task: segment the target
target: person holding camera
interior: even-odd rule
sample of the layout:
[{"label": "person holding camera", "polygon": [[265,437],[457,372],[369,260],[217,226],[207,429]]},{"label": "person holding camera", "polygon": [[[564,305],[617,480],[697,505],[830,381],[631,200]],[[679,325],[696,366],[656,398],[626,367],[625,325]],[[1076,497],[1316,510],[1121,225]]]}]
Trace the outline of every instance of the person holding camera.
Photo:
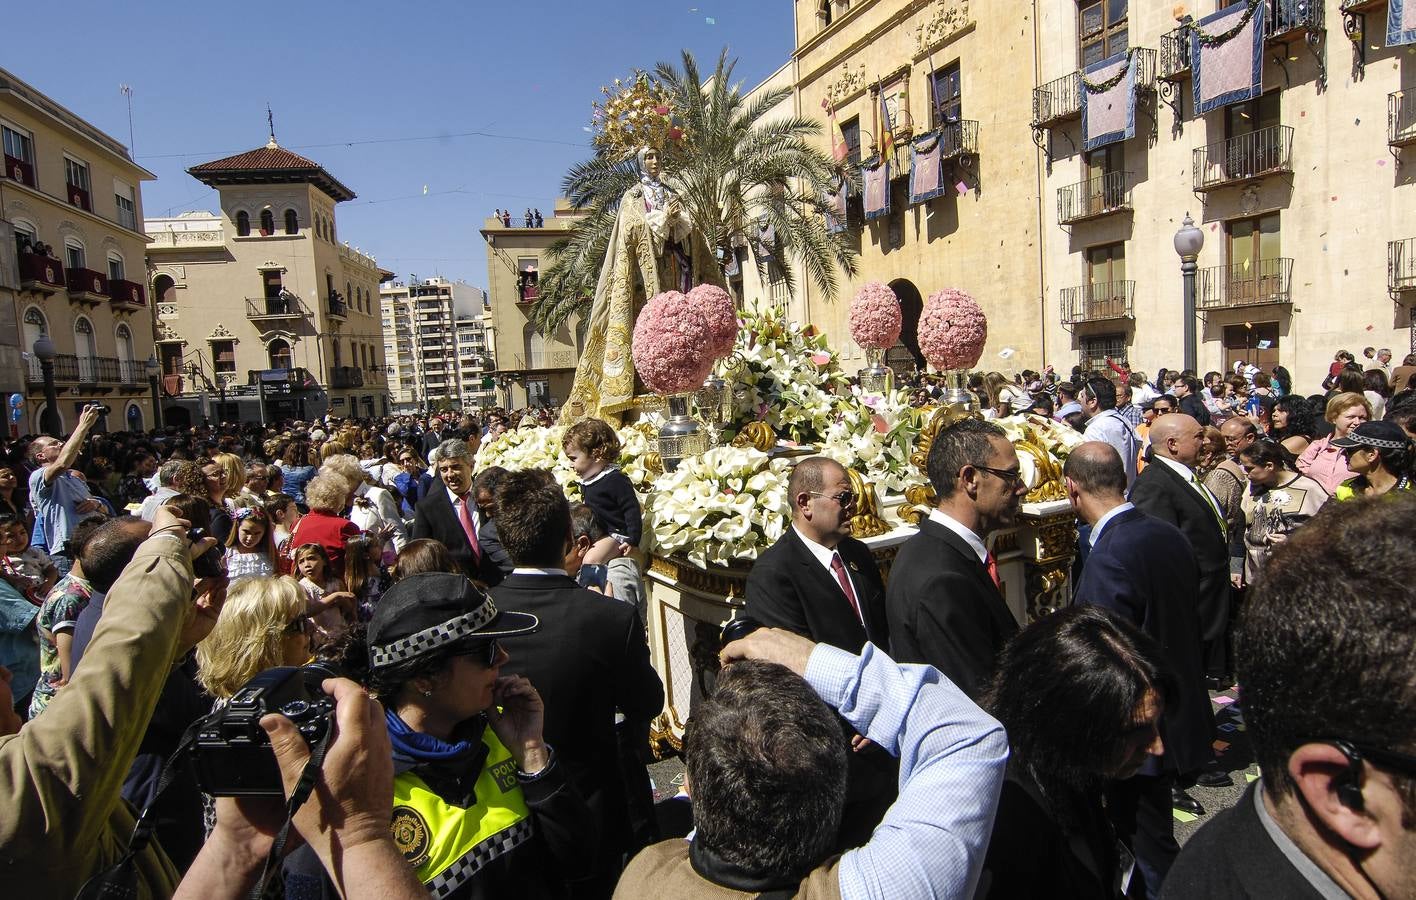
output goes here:
[{"label": "person holding camera", "polygon": [[[552,898],[564,895],[564,881],[587,873],[596,852],[597,832],[589,811],[543,736],[544,708],[539,694],[527,679],[500,674],[509,657],[499,641],[536,630],[540,622],[532,615],[501,610],[461,574],[430,572],[404,577],[383,595],[367,628],[370,685],[386,706],[385,719],[394,765],[392,832],[397,849],[432,895],[441,898]],[[335,897],[337,890],[311,851],[298,851],[285,863],[286,894],[303,897]]]},{"label": "person holding camera", "polygon": [[69,534],[82,518],[92,513],[106,511],[105,504],[91,495],[87,483],[72,470],[86,442],[89,433],[107,407],[89,404],[81,412],[77,426],[66,442],[45,434],[34,440],[29,447],[30,458],[36,467],[29,477],[29,490],[44,545],[62,576],[67,574],[72,564],[72,557],[66,545]]},{"label": "person holding camera", "polygon": [[[100,621],[82,664],[40,717],[23,728],[12,712],[8,672],[0,677],[0,804],[7,811],[0,818],[0,879],[9,895],[29,897],[73,897],[90,877],[120,860],[136,819],[119,795],[172,665],[211,630],[225,594],[208,592],[193,600],[192,559],[215,545],[209,537],[194,544],[186,537],[191,524],[165,508],[157,512],[151,532],[108,595],[111,613]],[[179,876],[164,850],[154,842],[132,860],[139,896],[170,896]]]}]

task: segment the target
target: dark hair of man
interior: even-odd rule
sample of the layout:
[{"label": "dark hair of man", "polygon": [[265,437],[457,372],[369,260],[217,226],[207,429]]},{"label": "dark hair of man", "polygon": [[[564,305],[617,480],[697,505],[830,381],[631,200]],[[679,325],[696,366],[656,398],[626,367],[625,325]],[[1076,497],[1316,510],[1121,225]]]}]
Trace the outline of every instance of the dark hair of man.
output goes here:
[{"label": "dark hair of man", "polygon": [[587,537],[592,545],[608,535],[591,506],[583,503],[574,503],[571,507],[572,537],[577,540],[582,537]]},{"label": "dark hair of man", "polygon": [[826,457],[818,456],[800,460],[793,469],[788,482],[788,496],[794,512],[798,509],[796,499],[801,493],[821,492],[825,485],[827,472],[842,468],[837,462]]},{"label": "dark hair of man", "polygon": [[1380,369],[1367,369],[1363,374],[1364,390],[1376,393],[1384,398],[1390,396],[1390,387],[1386,374]]},{"label": "dark hair of man", "polygon": [[827,859],[837,834],[845,792],[847,753],[838,718],[802,679],[781,665],[757,661],[740,661],[722,669],[712,695],[696,703],[685,731],[683,746],[688,781],[692,789],[695,843],[748,874],[783,885],[794,884]]},{"label": "dark hair of man", "polygon": [[[1101,446],[1088,448],[1086,452],[1070,454],[1064,464],[1063,475],[1077,484],[1080,489],[1089,495],[1115,497],[1124,497],[1127,487],[1125,470],[1119,454],[1108,444],[1101,442],[1088,442]],[[1110,449],[1110,453],[1103,452],[1100,447]]]},{"label": "dark hair of man", "polygon": [[1070,382],[1062,382],[1057,385],[1057,392],[1059,399],[1064,397],[1069,400],[1075,399],[1078,392],[1078,390],[1074,384]]},{"label": "dark hair of man", "polygon": [[1393,422],[1409,433],[1412,429],[1413,422],[1416,422],[1416,400],[1396,405],[1388,409],[1383,418],[1384,421]]},{"label": "dark hair of man", "polygon": [[79,557],[85,577],[96,592],[107,593],[118,579],[124,569],[131,561],[137,549],[148,536],[150,524],[141,519],[131,516],[122,516],[103,523],[88,538]]},{"label": "dark hair of man", "polygon": [[1116,386],[1108,379],[1104,377],[1092,377],[1087,380],[1085,387],[1088,396],[1095,401],[1101,410],[1114,409],[1117,404],[1117,393]]},{"label": "dark hair of man", "polygon": [[484,518],[495,518],[497,512],[495,499],[498,488],[504,478],[508,474],[508,470],[500,466],[491,466],[481,471],[474,477],[472,485],[472,492],[474,500],[484,492],[490,495],[493,499],[489,509],[487,504],[479,504],[478,508]]},{"label": "dark hair of man", "polygon": [[1125,735],[1136,726],[1135,713],[1152,689],[1164,703],[1175,695],[1174,678],[1164,664],[1161,648],[1149,637],[1107,610],[1091,605],[1073,605],[1034,622],[1011,639],[1003,648],[995,674],[979,704],[997,718],[1007,730],[1013,760],[1027,767],[1051,803],[1056,803],[1067,791],[1094,790],[1121,760],[1117,758]]},{"label": "dark hair of man", "polygon": [[566,540],[571,528],[569,505],[563,492],[547,471],[534,469],[508,473],[498,487],[496,494],[498,533],[504,547],[517,566],[560,567],[564,561]]},{"label": "dark hair of man", "polygon": [[1282,470],[1296,471],[1296,457],[1279,442],[1270,440],[1260,440],[1242,449],[1239,453],[1240,459],[1254,466],[1273,466],[1277,469]]},{"label": "dark hair of man", "polygon": [[84,547],[98,529],[111,519],[107,516],[102,514],[93,514],[82,519],[71,531],[65,543],[66,550],[72,558],[79,559],[83,552]]},{"label": "dark hair of man", "polygon": [[989,466],[994,454],[992,438],[1008,439],[1001,427],[977,418],[964,418],[941,429],[931,445],[927,460],[927,475],[937,496],[941,499],[951,497],[955,491],[960,471],[966,466]]},{"label": "dark hair of man", "polygon": [[1183,382],[1186,386],[1191,394],[1198,396],[1202,389],[1202,385],[1198,379],[1192,375],[1182,375],[1177,380]]},{"label": "dark hair of man", "polygon": [[[1275,548],[1262,577],[1251,590],[1235,641],[1246,726],[1270,797],[1276,800],[1297,788],[1287,770],[1289,757],[1301,744],[1331,738],[1409,753],[1416,751],[1416,632],[1416,618],[1411,615],[1410,590],[1416,579],[1416,554],[1410,553],[1410,535],[1416,531],[1416,494],[1395,492],[1326,505],[1309,523]],[[1416,825],[1416,778],[1392,771],[1391,776],[1403,796],[1403,828]]]}]

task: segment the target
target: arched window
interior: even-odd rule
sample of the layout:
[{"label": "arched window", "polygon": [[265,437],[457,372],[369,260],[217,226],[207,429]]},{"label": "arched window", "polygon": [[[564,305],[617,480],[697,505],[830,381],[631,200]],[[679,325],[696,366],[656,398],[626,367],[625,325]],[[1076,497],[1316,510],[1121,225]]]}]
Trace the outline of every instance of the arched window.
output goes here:
[{"label": "arched window", "polygon": [[126,279],[124,258],[121,255],[113,251],[109,251],[107,255],[108,275],[110,282],[115,281],[120,281]]},{"label": "arched window", "polygon": [[160,274],[153,281],[153,293],[157,303],[175,303],[175,294],[176,288],[175,281],[170,275]]},{"label": "arched window", "polygon": [[25,309],[22,319],[22,344],[21,349],[29,354],[29,379],[37,384],[42,379],[42,370],[38,359],[33,353],[33,348],[35,343],[41,335],[48,334],[48,323],[42,311],[36,307],[30,306]]},{"label": "arched window", "polygon": [[236,217],[236,222],[237,236],[244,237],[250,235],[250,218],[248,212],[242,210],[237,212]]},{"label": "arched window", "polygon": [[87,383],[95,383],[97,376],[95,358],[97,354],[96,340],[92,323],[87,317],[80,316],[75,320],[74,328],[75,354],[77,358],[80,382]]},{"label": "arched window", "polygon": [[338,369],[342,364],[341,355],[341,344],[337,337],[332,340],[332,366]]},{"label": "arched window", "polygon": [[327,225],[328,239],[333,243],[337,240],[334,220],[331,218],[327,220]]},{"label": "arched window", "polygon": [[285,234],[290,235],[296,235],[299,231],[298,215],[294,209],[287,209],[284,214],[284,222]]},{"label": "arched window", "polygon": [[139,384],[141,374],[134,360],[134,348],[132,335],[130,330],[126,324],[119,324],[115,330],[115,339],[119,364],[121,380],[123,384]]},{"label": "arched window", "polygon": [[275,369],[293,369],[293,354],[289,343],[282,339],[275,339],[270,342],[268,349],[270,368]]},{"label": "arched window", "polygon": [[261,211],[260,216],[260,224],[261,234],[264,236],[274,235],[275,231],[274,216],[272,210],[267,208]]},{"label": "arched window", "polygon": [[71,270],[87,268],[86,251],[82,242],[75,238],[65,238],[65,267]]}]

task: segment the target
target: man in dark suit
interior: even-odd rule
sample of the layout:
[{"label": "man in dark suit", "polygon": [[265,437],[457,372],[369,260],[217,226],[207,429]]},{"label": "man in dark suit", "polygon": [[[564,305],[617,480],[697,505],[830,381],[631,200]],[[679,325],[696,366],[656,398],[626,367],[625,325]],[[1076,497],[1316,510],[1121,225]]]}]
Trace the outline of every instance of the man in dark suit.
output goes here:
[{"label": "man in dark suit", "polygon": [[900,661],[933,664],[970,697],[977,698],[993,673],[999,649],[1018,629],[1017,621],[1006,606],[996,563],[984,542],[990,531],[1012,525],[1026,489],[1015,449],[1000,426],[969,417],[940,430],[930,449],[927,464],[929,480],[938,498],[937,507],[920,524],[920,531],[903,544],[895,560],[886,594],[886,609],[892,657]]},{"label": "man in dark suit", "polygon": [[429,538],[440,541],[447,547],[453,560],[466,576],[492,587],[502,581],[503,574],[489,554],[482,550],[477,535],[482,523],[472,488],[473,462],[478,440],[474,437],[470,442],[457,439],[444,440],[437,448],[437,471],[440,479],[418,503],[411,532],[411,539]]},{"label": "man in dark suit", "polygon": [[1177,401],[1181,412],[1194,418],[1201,426],[1207,426],[1211,424],[1211,416],[1203,401],[1202,387],[1198,379],[1191,375],[1181,375],[1174,381],[1172,388],[1173,394]]},{"label": "man in dark suit", "polygon": [[1211,689],[1227,689],[1225,639],[1229,620],[1230,576],[1229,551],[1222,509],[1213,494],[1196,478],[1193,470],[1203,446],[1203,429],[1196,419],[1181,412],[1159,417],[1151,427],[1150,438],[1153,462],[1136,479],[1130,495],[1131,502],[1143,512],[1177,527],[1182,532],[1199,566],[1199,586],[1195,602],[1203,646],[1205,671]]},{"label": "man in dark suit", "polygon": [[[747,583],[744,615],[770,627],[781,628],[858,655],[867,641],[884,650],[889,646],[883,583],[872,553],[864,543],[849,536],[851,512],[856,504],[846,469],[826,457],[813,457],[796,463],[787,488],[793,511],[792,527],[753,564]],[[843,728],[852,748],[838,850],[864,845],[897,794],[898,765],[892,756],[859,736],[842,718]]]},{"label": "man in dark suit", "polygon": [[1416,804],[1411,787],[1416,768],[1416,626],[1411,615],[1411,585],[1416,583],[1416,554],[1411,553],[1410,536],[1416,529],[1416,497],[1404,492],[1328,505],[1274,550],[1262,578],[1251,590],[1235,638],[1246,728],[1262,773],[1236,806],[1219,814],[1191,837],[1170,872],[1162,898],[1224,900],[1231,898],[1414,897],[1412,860],[1416,858]]},{"label": "man in dark suit", "polygon": [[505,641],[510,658],[502,671],[526,676],[542,696],[545,707],[544,735],[589,806],[600,827],[598,860],[593,878],[572,884],[572,895],[578,898],[609,898],[632,845],[626,790],[617,754],[616,711],[624,715],[626,726],[647,734],[647,723],[662,712],[665,697],[661,680],[652,667],[644,629],[633,607],[579,586],[563,567],[572,541],[571,513],[563,492],[543,470],[508,473],[498,486],[496,497],[500,537],[517,568],[491,593],[500,608],[531,613],[540,618],[540,631]]},{"label": "man in dark suit", "polygon": [[1174,837],[1171,807],[1185,801],[1177,796],[1176,773],[1197,771],[1213,760],[1214,714],[1205,690],[1198,625],[1192,605],[1198,583],[1198,566],[1176,527],[1146,515],[1125,500],[1126,474],[1116,449],[1107,443],[1086,442],[1074,449],[1063,466],[1068,497],[1079,517],[1089,525],[1091,548],[1076,589],[1076,603],[1101,606],[1124,618],[1155,640],[1175,681],[1164,707],[1160,724],[1164,756],[1148,758],[1137,774],[1113,785],[1108,792],[1108,810],[1118,833],[1134,853],[1147,896],[1154,899],[1179,849]]}]

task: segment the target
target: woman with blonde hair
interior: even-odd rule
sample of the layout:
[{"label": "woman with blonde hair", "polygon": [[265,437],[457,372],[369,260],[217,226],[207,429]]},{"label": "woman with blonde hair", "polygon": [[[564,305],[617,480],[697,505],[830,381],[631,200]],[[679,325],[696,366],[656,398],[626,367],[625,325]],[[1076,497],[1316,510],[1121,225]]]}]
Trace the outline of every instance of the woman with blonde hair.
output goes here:
[{"label": "woman with blonde hair", "polygon": [[1328,399],[1325,410],[1325,419],[1335,427],[1331,435],[1312,442],[1297,461],[1297,470],[1317,482],[1330,494],[1334,494],[1342,483],[1356,475],[1350,468],[1340,446],[1333,446],[1334,440],[1347,438],[1356,426],[1372,419],[1371,405],[1363,394],[1355,392],[1342,392]]},{"label": "woman with blonde hair", "polygon": [[288,576],[247,577],[230,585],[226,602],[210,635],[197,646],[198,679],[206,691],[219,701],[228,699],[257,673],[273,667],[302,665],[311,659],[311,621],[307,613],[306,595],[294,579]]},{"label": "woman with blonde hair", "polygon": [[221,452],[213,455],[212,460],[221,467],[225,473],[225,493],[223,499],[225,504],[230,512],[234,512],[237,507],[235,497],[246,486],[246,467],[242,457],[232,453]]},{"label": "woman with blonde hair", "polygon": [[342,577],[344,548],[347,539],[358,535],[361,531],[343,513],[348,507],[353,488],[344,477],[327,472],[318,475],[309,482],[305,492],[310,511],[302,516],[292,529],[289,545],[292,553],[305,544],[316,543],[323,546],[335,577]]},{"label": "woman with blonde hair", "polygon": [[344,478],[351,486],[354,497],[348,518],[363,531],[379,538],[385,565],[390,565],[408,540],[406,526],[399,512],[397,502],[389,491],[372,483],[368,472],[354,455],[346,453],[328,456],[319,470],[321,474],[334,474]]}]

